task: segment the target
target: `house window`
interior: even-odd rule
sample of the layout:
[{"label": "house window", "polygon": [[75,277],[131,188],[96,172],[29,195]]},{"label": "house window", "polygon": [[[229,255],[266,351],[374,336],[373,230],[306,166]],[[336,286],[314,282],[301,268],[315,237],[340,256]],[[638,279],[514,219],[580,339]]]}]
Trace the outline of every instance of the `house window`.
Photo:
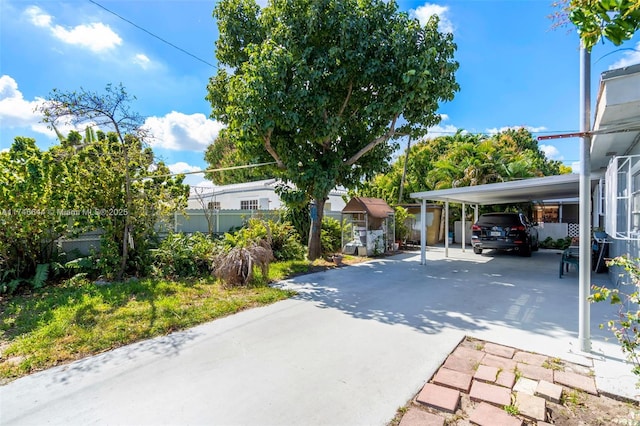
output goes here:
[{"label": "house window", "polygon": [[240,204],[240,208],[243,210],[258,210],[258,201],[257,199],[255,200],[241,200]]},{"label": "house window", "polygon": [[640,155],[613,157],[606,171],[605,186],[607,195],[606,202],[605,230],[612,238],[626,240],[635,239],[640,236]]},{"label": "house window", "polygon": [[220,210],[220,202],[218,201],[208,202],[207,208],[210,210]]}]

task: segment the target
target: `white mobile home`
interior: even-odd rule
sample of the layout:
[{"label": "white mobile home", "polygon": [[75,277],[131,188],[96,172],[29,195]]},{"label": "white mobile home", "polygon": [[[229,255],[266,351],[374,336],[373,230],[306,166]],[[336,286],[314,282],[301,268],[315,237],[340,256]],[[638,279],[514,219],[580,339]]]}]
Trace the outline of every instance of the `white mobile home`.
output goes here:
[{"label": "white mobile home", "polygon": [[[277,210],[285,206],[276,192],[276,187],[282,183],[277,178],[244,183],[209,187],[192,187],[187,208],[189,210],[201,209],[220,210]],[[348,193],[343,189],[334,189],[329,195],[329,199],[325,205],[325,211],[340,212],[346,204],[344,198]]]}]

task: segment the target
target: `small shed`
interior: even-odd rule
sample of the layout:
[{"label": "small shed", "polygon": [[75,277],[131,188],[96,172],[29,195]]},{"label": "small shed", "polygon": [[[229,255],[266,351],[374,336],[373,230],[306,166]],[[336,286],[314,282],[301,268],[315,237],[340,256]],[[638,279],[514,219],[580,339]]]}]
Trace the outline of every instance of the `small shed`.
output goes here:
[{"label": "small shed", "polygon": [[342,222],[344,223],[342,240],[343,252],[348,254],[369,255],[375,255],[394,250],[395,218],[395,211],[382,199],[377,198],[353,197],[342,210]]}]

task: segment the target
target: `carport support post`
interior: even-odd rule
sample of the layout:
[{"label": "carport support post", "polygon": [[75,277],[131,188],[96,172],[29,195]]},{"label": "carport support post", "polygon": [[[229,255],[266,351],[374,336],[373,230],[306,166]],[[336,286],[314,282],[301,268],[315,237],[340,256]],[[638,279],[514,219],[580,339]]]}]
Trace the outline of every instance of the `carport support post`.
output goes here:
[{"label": "carport support post", "polygon": [[445,201],[445,257],[448,258],[449,240],[449,200]]},{"label": "carport support post", "polygon": [[462,202],[462,232],[461,230],[462,238],[462,252],[465,252],[466,229],[466,222],[465,218],[466,214],[466,204]]},{"label": "carport support post", "polygon": [[578,337],[581,351],[586,352],[591,352],[590,331],[590,303],[588,299],[590,292],[591,264],[591,226],[590,213],[591,208],[590,161],[591,137],[586,133],[590,131],[590,53],[581,43],[580,56],[580,107],[581,123],[580,130],[582,134],[580,146],[581,147],[580,162],[579,211],[579,322],[579,333]]},{"label": "carport support post", "polygon": [[425,266],[426,262],[426,242],[427,238],[426,225],[426,199],[422,199],[421,204],[421,219],[420,224],[421,222],[420,230],[421,252],[421,259],[420,264]]}]

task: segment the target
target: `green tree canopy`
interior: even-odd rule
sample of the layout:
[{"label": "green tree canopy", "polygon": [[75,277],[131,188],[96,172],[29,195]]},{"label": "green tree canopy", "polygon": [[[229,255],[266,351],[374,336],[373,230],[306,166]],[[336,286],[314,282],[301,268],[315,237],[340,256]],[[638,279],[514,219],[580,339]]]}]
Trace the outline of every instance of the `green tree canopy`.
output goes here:
[{"label": "green tree canopy", "polygon": [[[76,201],[83,207],[106,213],[98,215],[100,225],[105,231],[101,255],[106,259],[118,259],[120,265],[110,264],[104,268],[120,279],[131,266],[136,273],[136,261],[145,251],[146,242],[153,232],[156,221],[166,209],[175,209],[186,203],[188,186],[182,184],[184,176],[169,178],[170,170],[162,163],[156,163],[151,149],[145,146],[144,140],[148,132],[142,128],[143,118],[131,110],[131,102],[136,98],[129,95],[122,85],[113,86],[109,83],[103,93],[92,92],[82,89],[77,92],[62,92],[54,89],[40,108],[44,116],[44,122],[54,127],[61,122],[87,126],[84,141],[80,142],[79,132],[72,132],[68,138],[62,138],[58,132],[61,143],[59,157],[76,164]],[[93,127],[103,129],[94,136]],[[96,218],[84,218],[85,222]]]},{"label": "green tree canopy", "polygon": [[[558,161],[548,159],[538,146],[537,141],[525,128],[507,130],[491,136],[467,133],[461,130],[454,135],[425,139],[411,147],[408,158],[407,169],[402,202],[410,202],[409,193],[484,184],[533,177],[554,175],[571,172]],[[378,175],[359,190],[360,195],[384,198],[389,203],[398,203],[398,193],[406,156],[403,155],[394,163],[388,173]]]},{"label": "green tree canopy", "polygon": [[[224,129],[212,144],[208,146],[205,152],[205,160],[208,164],[210,169],[218,169],[274,161],[270,158],[265,156],[252,158],[246,155],[236,146],[233,140],[225,135]],[[226,185],[273,178],[278,173],[271,165],[252,168],[246,168],[209,172],[205,173],[205,177],[218,185]]]},{"label": "green tree canopy", "polygon": [[586,49],[591,50],[594,45],[604,38],[619,46],[624,42],[631,39],[640,27],[640,2],[636,0],[564,0],[556,3],[561,10],[559,14],[560,23],[563,24],[569,21],[576,27]]},{"label": "green tree canopy", "polygon": [[396,3],[379,0],[271,0],[263,10],[252,0],[221,0],[213,11],[221,33],[216,45],[216,54],[221,66],[217,74],[210,79],[207,98],[212,106],[212,116],[228,125],[227,136],[247,158],[268,159],[277,163],[279,177],[294,184],[310,200],[314,200],[318,214],[312,218],[309,242],[309,258],[314,259],[321,255],[320,232],[323,206],[331,189],[338,185],[353,187],[363,178],[371,177],[384,168],[396,146],[393,140],[400,134],[424,135],[426,128],[439,122],[438,103],[452,99],[458,87],[454,75],[458,65],[453,59],[455,48],[452,35],[437,32],[438,19],[434,15],[424,27],[405,13],[399,12]]}]

